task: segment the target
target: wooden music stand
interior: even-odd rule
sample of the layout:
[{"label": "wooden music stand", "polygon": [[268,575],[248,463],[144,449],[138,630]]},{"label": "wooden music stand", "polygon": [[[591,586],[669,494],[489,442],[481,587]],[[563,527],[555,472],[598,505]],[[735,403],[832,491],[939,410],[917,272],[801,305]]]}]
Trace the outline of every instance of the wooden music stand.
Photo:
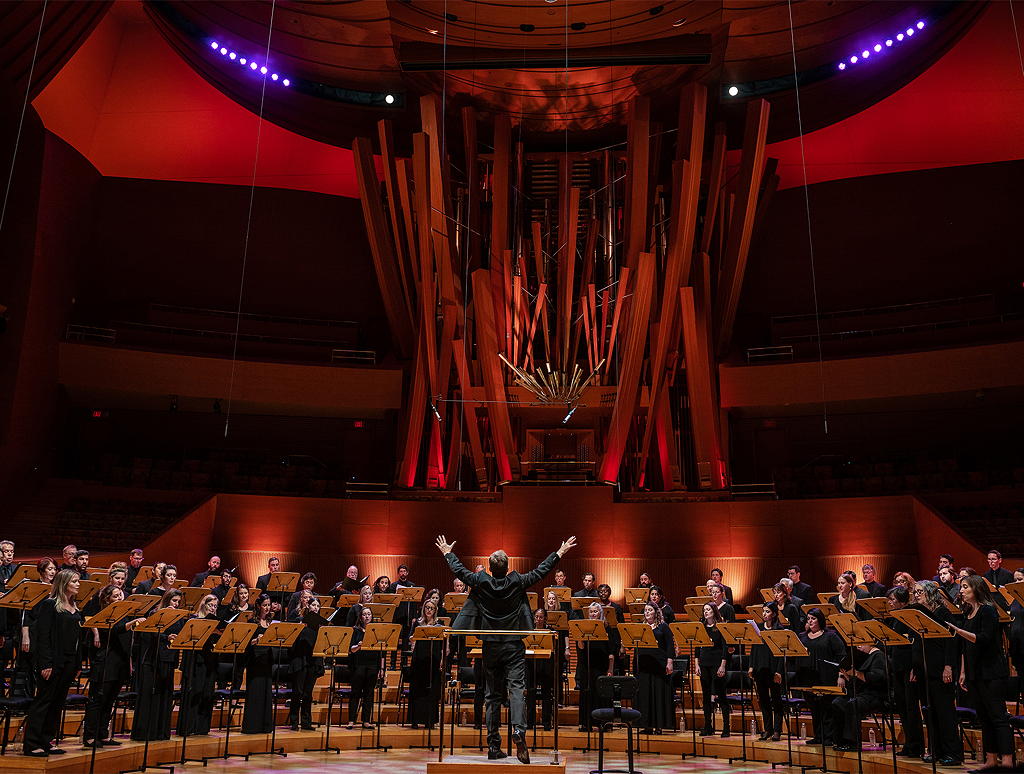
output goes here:
[{"label": "wooden music stand", "polygon": [[110,628],[123,618],[131,614],[133,610],[137,609],[138,605],[130,600],[123,600],[119,602],[112,603],[84,621],[82,625],[83,628],[106,629]]},{"label": "wooden music stand", "polygon": [[[220,655],[230,655],[232,659],[232,675],[228,690],[233,690],[239,655],[245,652],[258,629],[257,624],[237,621],[226,624],[218,640],[213,647],[213,652]],[[212,759],[226,759],[230,757],[240,757],[248,760],[248,754],[233,754],[229,752],[230,734],[233,713],[237,705],[233,696],[229,694],[228,699],[228,705],[229,709],[223,751],[223,755],[203,757],[204,763]]]},{"label": "wooden music stand", "polygon": [[180,589],[182,596],[182,600],[181,607],[185,609],[192,610],[201,599],[210,593],[210,589],[205,587],[192,587],[188,586]]},{"label": "wooden music stand", "polygon": [[564,611],[561,610],[557,611],[546,611],[548,626],[553,629],[560,631],[568,631],[568,614]]},{"label": "wooden music stand", "polygon": [[[604,621],[599,620],[584,619],[568,621],[569,633],[569,640],[579,645],[583,645],[586,653],[588,676],[591,670],[591,652],[590,643],[596,641],[607,642],[609,638]],[[587,742],[585,748],[573,748],[581,749],[585,752],[591,752],[591,723],[590,718],[585,716],[587,723]],[[589,598],[583,598],[573,597],[574,603],[578,600],[593,601]],[[589,692],[589,688],[581,689],[577,684],[577,690],[585,690]],[[588,700],[588,704],[593,710],[593,702]],[[574,609],[583,609],[578,607],[574,604]],[[583,702],[582,695],[579,702]]]},{"label": "wooden music stand", "polygon": [[1000,588],[1000,591],[1008,603],[1017,602],[1024,605],[1024,581],[1010,583]]},{"label": "wooden music stand", "polygon": [[333,701],[336,691],[336,659],[348,657],[354,627],[342,626],[321,626],[317,631],[317,636],[313,649],[313,656],[319,658],[330,659],[330,688],[328,696],[327,721],[323,747],[307,749],[306,751],[316,751],[340,753],[340,748],[330,746],[330,729],[333,710]]},{"label": "wooden music stand", "polygon": [[[392,623],[370,623],[366,628],[359,648],[370,651],[380,652],[380,670],[384,672],[385,654],[397,651],[401,632],[401,625]],[[378,686],[375,744],[369,748],[361,745],[356,749],[377,749],[385,751],[390,749],[391,745],[382,745],[380,740],[383,697],[383,680],[378,680]],[[384,606],[389,608],[393,617],[395,606],[393,604]],[[372,602],[368,607],[373,607]]]},{"label": "wooden music stand", "polygon": [[19,565],[8,580],[6,584],[7,588],[12,588],[22,582],[27,580],[29,581],[38,582],[40,577],[36,565],[24,563]]},{"label": "wooden music stand", "polygon": [[[275,698],[278,686],[277,677],[280,672],[280,661],[283,650],[291,647],[302,632],[304,625],[300,623],[273,622],[267,629],[254,643],[254,647],[271,647],[276,648],[277,660],[274,683],[272,687],[271,700],[272,714],[276,715],[276,707]],[[268,750],[250,753],[250,756],[257,755],[276,755],[282,757],[288,756],[283,747],[279,749],[275,748],[276,738],[276,718],[274,719]],[[287,573],[287,575],[294,575],[297,579],[298,573]],[[272,579],[277,573],[272,573]]]},{"label": "wooden music stand", "polygon": [[546,600],[549,592],[554,592],[558,602],[564,604],[571,604],[572,594],[570,587],[545,587],[543,590],[544,599]]},{"label": "wooden music stand", "polygon": [[801,611],[806,615],[809,614],[811,610],[817,608],[825,615],[826,619],[839,613],[838,609],[833,605],[829,603],[823,603],[815,604],[806,603],[801,607]]},{"label": "wooden music stand", "polygon": [[527,592],[528,602],[531,611],[534,611],[540,607],[539,595],[538,592],[529,591]]},{"label": "wooden music stand", "polygon": [[860,633],[864,633],[880,644],[887,647],[894,646],[910,645],[911,641],[905,636],[897,632],[877,619],[867,621],[859,621],[854,624],[854,631]]},{"label": "wooden music stand", "polygon": [[[204,588],[211,589],[216,586],[221,585],[222,574],[218,573],[216,574],[207,576],[202,584]],[[234,588],[239,580],[235,577],[229,577],[229,586]]]},{"label": "wooden music stand", "polygon": [[296,572],[275,572],[270,574],[267,583],[266,593],[272,601],[279,605],[282,610],[286,607],[288,595],[297,590],[300,574]]},{"label": "wooden music stand", "polygon": [[702,620],[704,603],[700,604],[688,604],[684,606],[684,610],[689,617],[691,621],[700,623]]},{"label": "wooden music stand", "polygon": [[444,596],[442,606],[450,613],[456,614],[460,611],[468,598],[468,593],[447,592]]},{"label": "wooden music stand", "polygon": [[753,604],[746,607],[747,613],[745,617],[746,620],[754,620],[755,622],[759,622],[763,621],[763,610],[766,605],[762,604]]},{"label": "wooden music stand", "polygon": [[610,627],[616,627],[620,622],[618,619],[618,612],[616,608],[610,605],[607,605],[602,608],[604,612],[606,625]]},{"label": "wooden music stand", "polygon": [[871,636],[863,631],[859,632],[855,629],[858,619],[852,613],[839,613],[835,615],[827,617],[828,624],[832,626],[844,641],[847,646],[852,647],[859,645],[863,645],[872,644],[874,640]]},{"label": "wooden music stand", "polygon": [[712,597],[705,595],[696,595],[698,596],[685,597],[685,604],[691,604],[702,605],[712,601]]},{"label": "wooden music stand", "polygon": [[[687,658],[687,673],[685,682],[688,688],[691,707],[696,707],[693,679],[696,673],[696,665],[695,648],[712,646],[713,642],[703,623],[699,621],[686,621],[669,623],[669,628],[672,633],[676,647],[677,654],[685,654]],[[697,738],[696,721],[690,721],[693,750],[693,754],[697,755]]]},{"label": "wooden music stand", "polygon": [[828,604],[831,597],[836,596],[836,593],[818,592],[817,595],[819,603]]},{"label": "wooden music stand", "polygon": [[[748,622],[720,622],[716,627],[721,634],[726,644],[739,647],[739,656],[742,662],[744,651],[744,646],[750,646],[763,643],[762,638],[755,626]],[[742,755],[737,758],[729,758],[730,763],[739,760],[747,761],[745,701],[743,701],[743,682],[742,677],[740,681],[741,731],[741,745]]]},{"label": "wooden music stand", "polygon": [[[447,626],[429,626],[423,625],[415,628],[409,640],[413,648],[417,642],[428,642],[430,651],[428,663],[432,663],[436,643],[445,643],[447,639]],[[442,687],[445,679],[444,668],[444,653],[442,649],[442,655],[439,667],[439,674],[429,674],[427,687],[430,688],[434,679],[439,680]],[[427,744],[413,746],[419,749],[434,749],[432,738],[433,722],[427,722]],[[407,713],[406,722],[408,722],[409,703],[406,703]]]},{"label": "wooden music stand", "polygon": [[890,611],[886,597],[870,597],[856,600],[856,605],[861,608],[867,611],[871,618],[881,620],[890,616]]},{"label": "wooden music stand", "polygon": [[644,604],[649,600],[650,587],[635,587],[633,588],[624,588],[624,599],[627,604],[633,604],[635,603]]},{"label": "wooden music stand", "polygon": [[[790,706],[788,700],[790,696],[788,658],[793,657],[808,657],[808,652],[796,633],[789,629],[762,629],[760,633],[764,643],[768,648],[772,655],[783,660],[783,687],[787,700],[786,707]],[[788,765],[792,766],[792,713],[787,710],[787,737]]]},{"label": "wooden music stand", "polygon": [[[185,622],[182,628],[169,645],[170,649],[192,654],[191,658],[195,660],[198,652],[204,649],[211,636],[222,622],[216,618],[191,618]],[[182,766],[189,760],[201,762],[202,758],[190,759],[186,758],[186,750],[188,735],[188,706],[192,690],[190,671],[187,664],[183,662],[182,669],[182,698],[178,712],[183,713],[182,722],[183,728],[181,754],[179,762]],[[207,589],[201,589],[205,595]]]},{"label": "wooden music stand", "polygon": [[377,604],[396,604],[401,596],[399,593],[374,592],[372,596],[372,601]]},{"label": "wooden music stand", "polygon": [[96,581],[80,580],[79,590],[76,596],[76,604],[80,609],[85,606],[92,597],[99,592],[103,585]]},{"label": "wooden music stand", "polygon": [[[392,624],[397,607],[395,603],[382,603],[372,602],[365,605],[366,608],[371,610],[374,621],[383,623]],[[391,596],[398,596],[396,595],[388,595]]]},{"label": "wooden music stand", "polygon": [[765,603],[769,603],[774,601],[774,592],[773,588],[763,588],[759,590],[762,597]]},{"label": "wooden music stand", "polygon": [[572,597],[570,603],[572,612],[580,612],[587,609],[595,602],[600,602],[599,598],[595,595],[594,597]]},{"label": "wooden music stand", "polygon": [[140,567],[138,572],[135,577],[134,581],[134,585],[137,586],[144,582],[145,582],[155,579],[155,568],[151,565],[145,565]]},{"label": "wooden music stand", "polygon": [[172,585],[174,589],[180,589],[184,588],[188,586],[188,581],[184,579],[176,579]]},{"label": "wooden music stand", "polygon": [[49,595],[52,590],[51,584],[23,581],[0,597],[0,607],[20,610],[22,614],[21,627],[24,623],[25,610],[31,609]]}]

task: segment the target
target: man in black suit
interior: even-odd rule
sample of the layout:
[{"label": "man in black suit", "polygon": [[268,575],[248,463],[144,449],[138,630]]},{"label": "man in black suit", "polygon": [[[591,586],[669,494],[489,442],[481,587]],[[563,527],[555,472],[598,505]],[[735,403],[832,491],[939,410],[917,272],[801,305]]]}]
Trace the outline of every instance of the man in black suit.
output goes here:
[{"label": "man in black suit", "polygon": [[1002,567],[1002,556],[1000,551],[996,549],[992,549],[987,552],[987,562],[990,569],[984,573],[983,577],[998,588],[1014,582],[1014,577],[1012,573]]},{"label": "man in black suit", "polygon": [[202,587],[207,577],[211,575],[216,576],[220,574],[221,557],[214,555],[208,561],[208,569],[203,572],[197,573],[192,580],[190,586],[195,587]]},{"label": "man in black suit", "polygon": [[877,576],[876,569],[873,564],[868,563],[862,566],[862,573],[864,580],[863,584],[870,597],[884,597],[888,591],[887,587],[877,581]]},{"label": "man in black suit", "polygon": [[797,565],[793,565],[787,568],[787,575],[793,584],[792,592],[791,596],[799,598],[807,602],[813,603],[817,601],[817,597],[812,587],[808,584],[801,581],[801,568]]},{"label": "man in black suit", "polygon": [[130,551],[127,567],[127,579],[125,585],[126,590],[134,587],[136,578],[144,562],[144,553],[142,548],[135,548]]},{"label": "man in black suit", "polygon": [[722,587],[724,592],[726,601],[731,605],[734,605],[733,591],[729,586],[724,583],[724,572],[719,568],[712,568],[710,575],[710,579]]},{"label": "man in black suit", "polygon": [[[469,572],[453,552],[454,541],[450,544],[442,534],[435,542],[455,575],[470,587],[469,597],[453,624],[454,630],[511,630],[527,632],[533,628],[527,593],[527,589],[542,579],[576,543],[574,536],[565,541],[536,568],[525,575],[508,571],[508,555],[500,549],[490,554],[489,571]],[[486,686],[486,704],[488,759],[493,760],[507,757],[501,749],[500,719],[502,696],[508,694],[513,741],[516,745],[518,761],[525,763],[530,761],[526,737],[525,696],[525,648],[521,637],[485,636],[483,640],[483,658]]]},{"label": "man in black suit", "polygon": [[936,573],[932,580],[936,583],[940,583],[939,577],[938,573],[945,567],[952,569],[955,577],[956,572],[955,569],[955,560],[952,554],[944,553],[939,556]]},{"label": "man in black suit", "polygon": [[[584,575],[582,581],[583,587],[579,590],[573,592],[572,596],[576,598],[596,598],[599,596],[595,584],[595,577],[593,573],[588,571]],[[572,610],[570,617],[574,619],[582,619],[584,616],[582,610]]]}]

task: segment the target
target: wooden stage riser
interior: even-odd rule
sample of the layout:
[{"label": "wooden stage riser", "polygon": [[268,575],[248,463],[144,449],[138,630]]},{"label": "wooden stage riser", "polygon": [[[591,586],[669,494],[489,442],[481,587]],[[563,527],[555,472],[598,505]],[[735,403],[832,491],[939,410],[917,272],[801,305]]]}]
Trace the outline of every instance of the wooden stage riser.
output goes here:
[{"label": "wooden stage riser", "polygon": [[[645,755],[657,753],[660,760],[683,754],[733,759],[742,755],[741,740],[737,735],[725,741],[717,737],[698,738],[695,749],[690,733],[641,736],[637,767],[642,769]],[[7,755],[0,757],[0,772],[55,772],[79,774],[88,770],[89,752],[67,740],[62,746],[69,754],[43,759],[28,758],[18,754],[20,746],[10,747]],[[141,765],[143,744],[126,741],[123,747],[98,750],[96,774],[111,774]],[[278,730],[276,745],[290,754],[323,745],[324,731],[302,732]],[[774,743],[755,742],[747,738],[747,759],[781,763],[788,759],[786,742]],[[370,731],[331,729],[331,744],[345,752],[373,744],[375,735]],[[426,744],[426,732],[390,727],[382,730],[381,743],[399,749]],[[224,734],[218,732],[210,736],[190,738],[187,745],[187,757],[215,756],[223,752]],[[230,746],[232,753],[256,753],[268,749],[269,735],[245,735],[232,732]],[[177,762],[181,755],[181,741],[173,740],[150,743],[149,764]],[[618,767],[625,760],[626,734],[620,729],[605,736],[606,765]],[[865,774],[892,774],[892,761],[889,752],[874,750],[863,753]],[[793,763],[798,766],[818,767],[821,761],[821,748],[805,746],[794,741],[792,747]],[[826,757],[828,769],[851,774],[857,771],[857,755],[828,750]],[[477,734],[473,729],[459,728],[456,733],[455,752],[461,755],[476,755]],[[559,748],[564,756],[572,756],[574,748],[584,748],[588,736],[574,731],[560,731]],[[553,740],[552,732],[538,732],[536,749],[532,754],[535,762],[546,763]],[[918,759],[898,759],[898,771],[907,774],[928,774],[932,769]],[[965,768],[943,768],[945,774],[961,774],[975,763],[969,760]],[[424,750],[424,763],[436,760],[437,752]],[[263,758],[254,758],[251,767],[258,768]],[[527,739],[532,744],[533,736],[531,732]],[[596,746],[596,733],[591,742]],[[378,759],[386,764],[386,756]]]}]

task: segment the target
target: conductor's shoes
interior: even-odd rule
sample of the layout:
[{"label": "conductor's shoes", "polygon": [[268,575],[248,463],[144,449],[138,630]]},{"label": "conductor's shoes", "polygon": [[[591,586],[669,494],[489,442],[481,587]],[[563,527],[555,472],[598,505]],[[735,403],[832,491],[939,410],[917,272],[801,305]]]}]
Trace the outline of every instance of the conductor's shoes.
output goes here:
[{"label": "conductor's shoes", "polygon": [[529,750],[526,741],[524,731],[517,729],[512,733],[512,740],[516,747],[516,756],[519,761],[524,764],[530,764]]},{"label": "conductor's shoes", "polygon": [[490,748],[488,751],[488,760],[494,760],[503,759],[508,757],[506,753],[498,748]]}]

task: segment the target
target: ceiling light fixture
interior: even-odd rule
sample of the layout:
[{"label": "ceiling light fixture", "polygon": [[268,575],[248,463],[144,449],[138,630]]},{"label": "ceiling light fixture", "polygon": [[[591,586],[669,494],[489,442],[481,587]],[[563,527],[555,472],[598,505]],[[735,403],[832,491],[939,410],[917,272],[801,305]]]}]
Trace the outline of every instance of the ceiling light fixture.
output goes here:
[{"label": "ceiling light fixture", "polygon": [[729,96],[736,97],[739,93],[739,88],[734,85],[728,88],[727,92]]},{"label": "ceiling light fixture", "polygon": [[847,60],[837,63],[836,68],[841,71],[847,69],[849,65],[853,65],[859,62],[866,62],[872,54],[881,54],[895,45],[901,43],[910,38],[919,30],[923,30],[925,26],[925,20],[918,20],[917,22],[891,37],[885,37],[884,44],[880,42],[872,44],[867,48],[863,49],[860,53],[849,56]]},{"label": "ceiling light fixture", "polygon": [[687,18],[681,18],[672,23],[673,28],[674,27],[680,27],[686,24],[687,20]]}]

